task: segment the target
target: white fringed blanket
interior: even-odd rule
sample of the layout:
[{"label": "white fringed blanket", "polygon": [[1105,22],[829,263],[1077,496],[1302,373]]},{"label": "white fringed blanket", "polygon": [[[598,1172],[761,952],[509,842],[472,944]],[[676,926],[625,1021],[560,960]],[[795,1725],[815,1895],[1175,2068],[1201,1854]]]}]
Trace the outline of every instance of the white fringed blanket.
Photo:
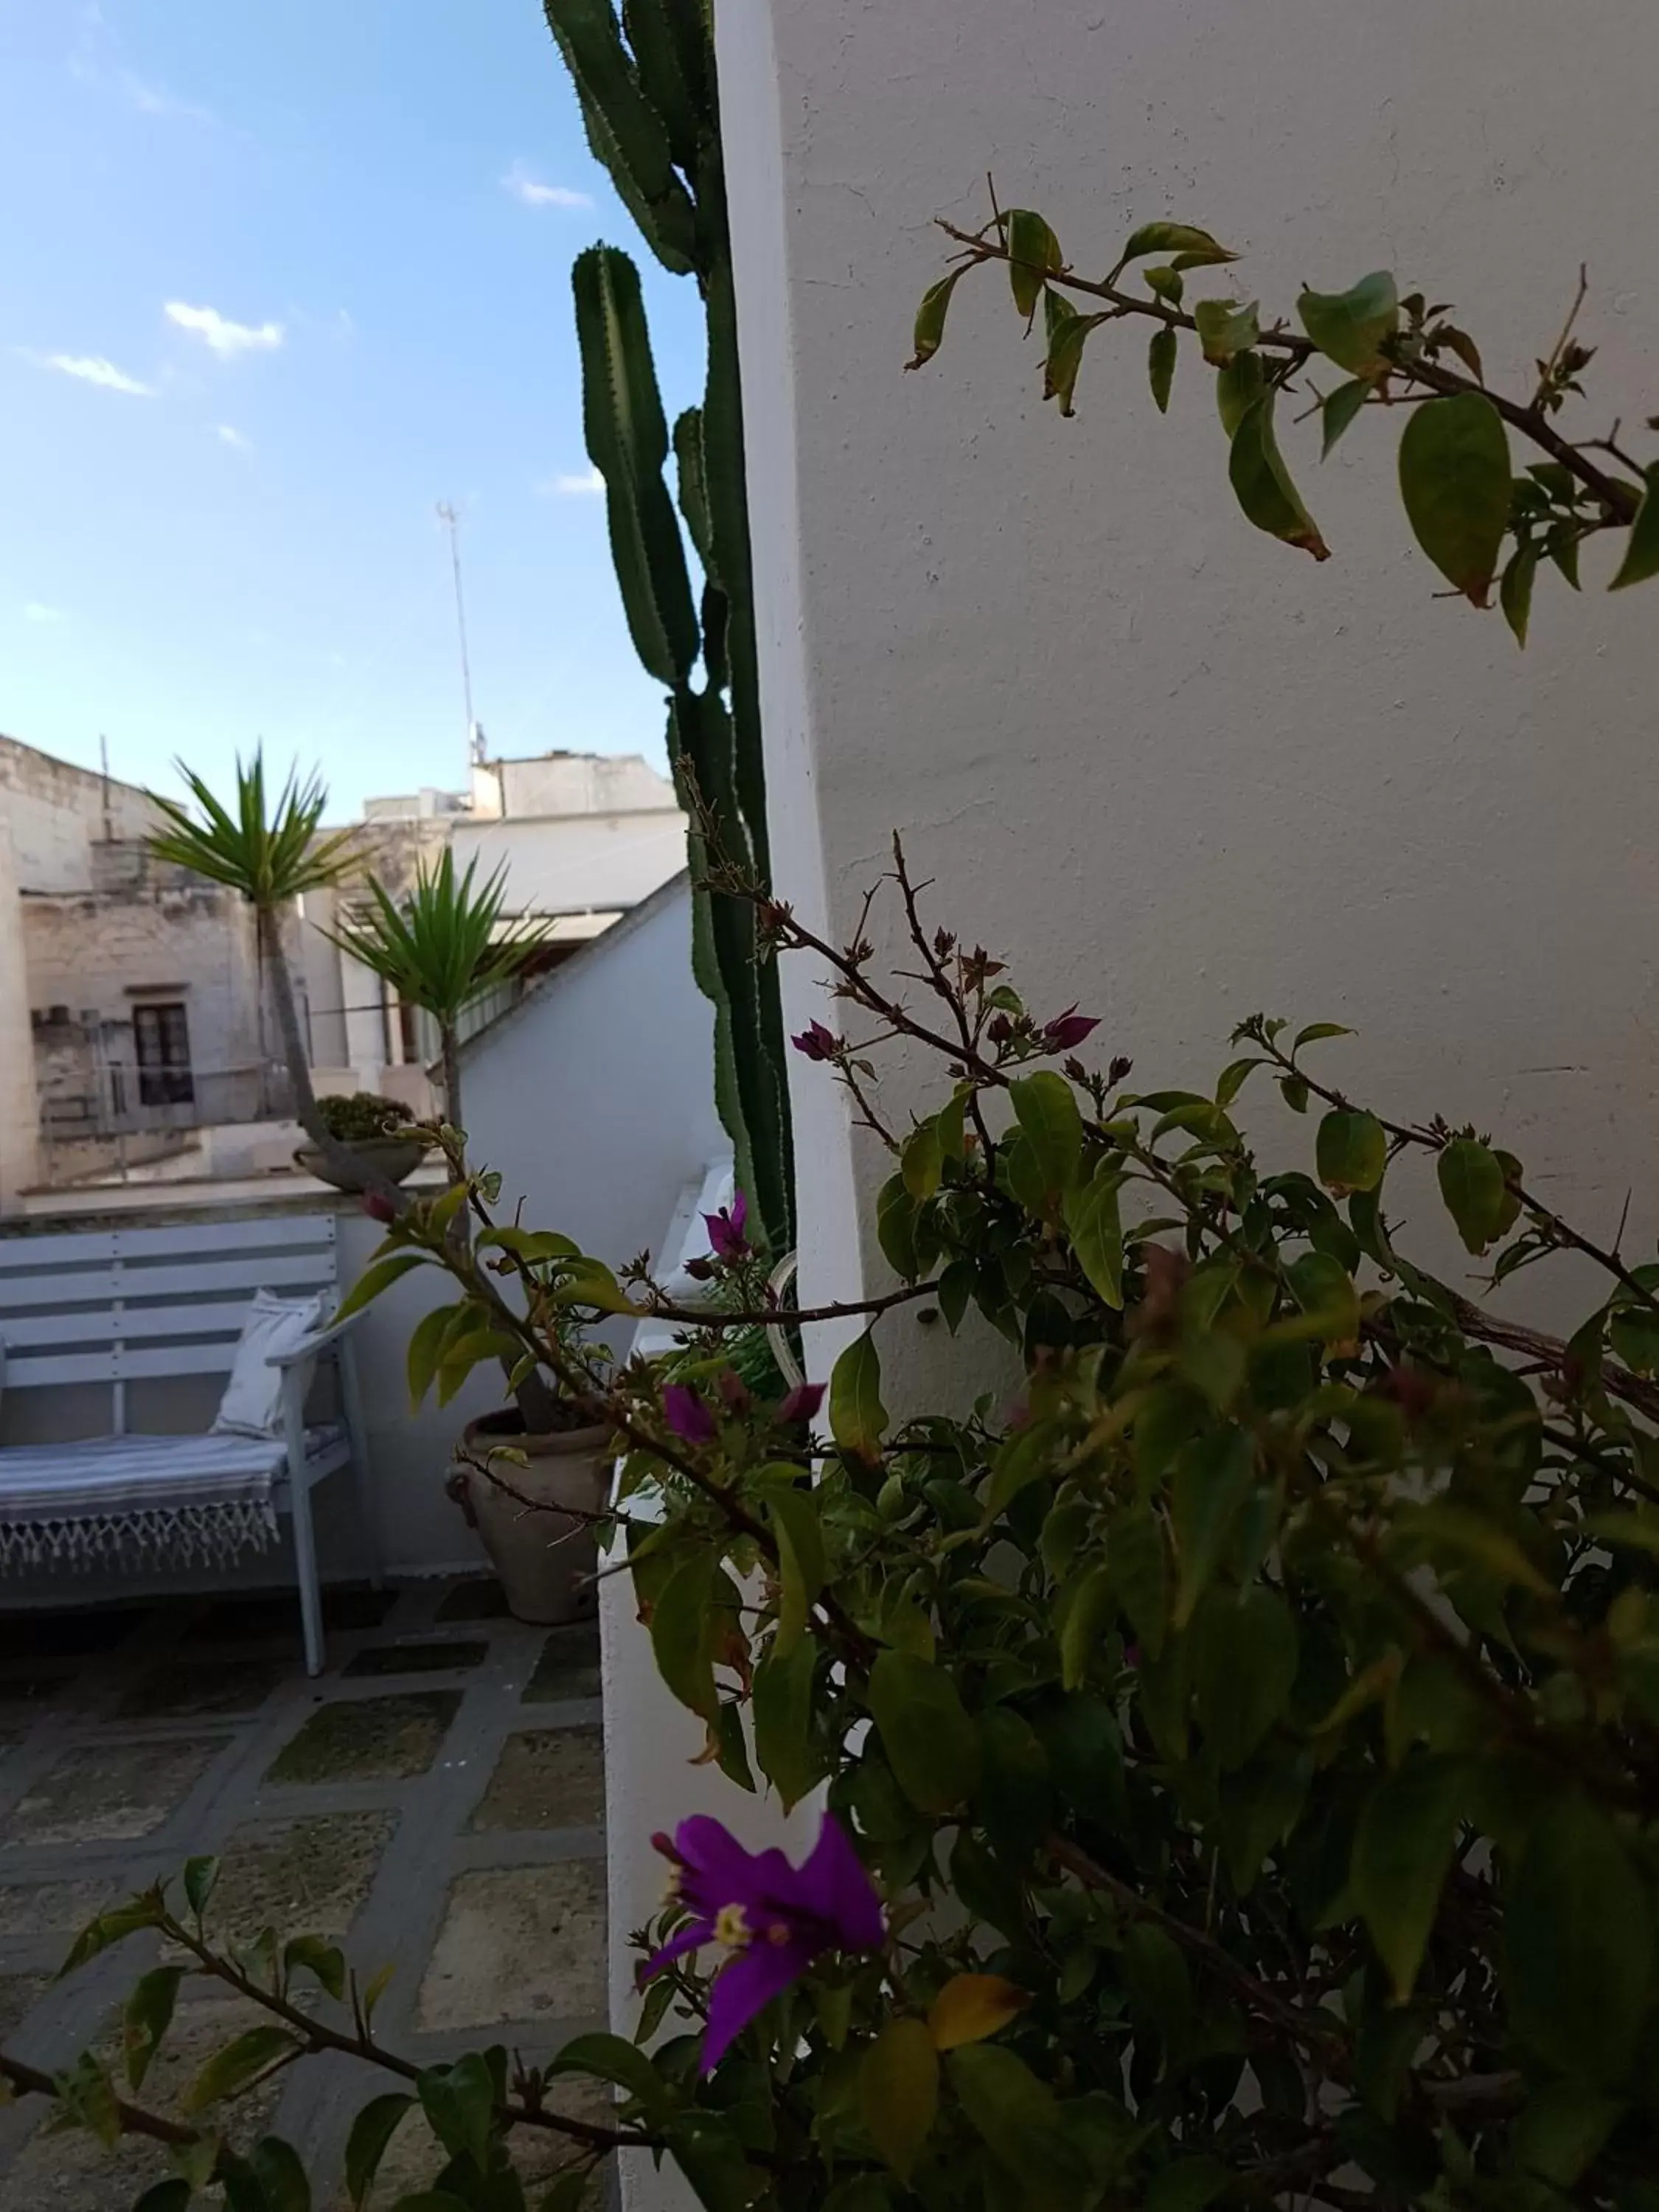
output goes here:
[{"label": "white fringed blanket", "polygon": [[[269,1546],[277,1534],[275,1490],[286,1471],[286,1451],[279,1440],[221,1435],[170,1437],[130,1435],[58,1444],[10,1447],[0,1453],[0,1575],[47,1565],[137,1566],[158,1564],[228,1565],[246,1550]],[[311,1431],[307,1437],[308,1456],[331,1440],[330,1431]]]}]

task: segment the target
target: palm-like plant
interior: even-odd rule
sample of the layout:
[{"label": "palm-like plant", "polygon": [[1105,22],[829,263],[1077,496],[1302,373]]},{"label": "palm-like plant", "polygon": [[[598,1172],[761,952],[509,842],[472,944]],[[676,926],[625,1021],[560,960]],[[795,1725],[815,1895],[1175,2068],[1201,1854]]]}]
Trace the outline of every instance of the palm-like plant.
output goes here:
[{"label": "palm-like plant", "polygon": [[361,916],[343,918],[330,934],[332,943],[392,986],[402,999],[429,1013],[439,1029],[447,1121],[461,1127],[459,1021],[468,1007],[514,976],[549,933],[550,921],[513,921],[502,930],[506,868],[501,866],[482,885],[476,885],[477,858],[458,875],[451,850],[446,848],[434,867],[418,871],[413,889],[398,900],[372,874],[366,880],[370,905]]},{"label": "palm-like plant", "polygon": [[331,1153],[337,1149],[318,1112],[282,936],[283,911],[303,893],[337,884],[355,864],[357,837],[352,830],[319,834],[327,793],[319,776],[291,771],[270,806],[260,748],[248,763],[238,758],[234,807],[222,805],[200,776],[180,762],[174,763],[194,801],[194,807],[152,792],[147,794],[166,824],[148,839],[152,854],[239,892],[254,908],[259,955],[274,1008],[298,1118],[312,1139]]}]

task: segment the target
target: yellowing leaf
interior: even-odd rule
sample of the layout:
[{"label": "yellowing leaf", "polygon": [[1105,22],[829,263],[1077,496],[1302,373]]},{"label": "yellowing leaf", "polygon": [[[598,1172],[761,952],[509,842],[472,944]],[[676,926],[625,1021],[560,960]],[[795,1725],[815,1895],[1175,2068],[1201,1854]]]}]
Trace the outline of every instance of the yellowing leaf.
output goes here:
[{"label": "yellowing leaf", "polygon": [[927,2025],[916,2019],[898,2019],[890,2021],[865,2055],[860,2074],[860,2106],[865,2125],[879,2154],[902,2180],[908,2180],[936,2118],[939,2098],[939,2059]]},{"label": "yellowing leaf", "polygon": [[999,1975],[963,1973],[953,1977],[940,1991],[929,2011],[927,2027],[935,2051],[946,2051],[993,2036],[1013,2020],[1031,2002],[1030,1993]]}]

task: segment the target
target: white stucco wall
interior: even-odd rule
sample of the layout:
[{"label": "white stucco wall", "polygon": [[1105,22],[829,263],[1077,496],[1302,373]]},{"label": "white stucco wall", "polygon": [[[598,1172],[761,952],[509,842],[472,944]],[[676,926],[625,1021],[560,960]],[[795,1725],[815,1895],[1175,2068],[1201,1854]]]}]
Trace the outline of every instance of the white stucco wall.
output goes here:
[{"label": "white stucco wall", "polygon": [[565,1232],[611,1266],[656,1248],[684,1185],[727,1146],[713,1107],[712,1008],[696,990],[690,969],[690,892],[684,879],[669,884],[548,977],[525,1001],[463,1048],[464,1103],[472,1158],[503,1173],[502,1217],[522,1198],[526,1224]]},{"label": "white stucco wall", "polygon": [[548,915],[631,908],[686,866],[685,819],[672,805],[659,811],[643,810],[456,823],[452,841],[458,870],[477,859],[480,880],[505,865],[507,910],[514,914]]},{"label": "white stucco wall", "polygon": [[[933,890],[928,911],[1012,957],[1037,1006],[1103,1014],[1098,1041],[1161,1084],[1212,1077],[1233,1019],[1258,1007],[1357,1024],[1341,1076],[1393,1107],[1498,1127],[1560,1203],[1610,1237],[1633,1181],[1631,1249],[1654,1227],[1648,1170],[1656,1066],[1652,626],[1658,602],[1540,583],[1531,646],[1522,657],[1499,622],[1440,599],[1394,492],[1394,420],[1361,422],[1322,470],[1307,430],[1291,434],[1293,465],[1336,556],[1322,568],[1254,532],[1232,504],[1209,380],[1184,355],[1167,422],[1146,393],[1144,334],[1102,329],[1085,360],[1074,422],[1041,405],[1038,346],[1024,343],[999,272],[962,284],[942,356],[925,374],[902,374],[916,299],[945,265],[934,216],[981,222],[988,167],[1005,203],[1041,207],[1079,266],[1105,270],[1133,222],[1168,216],[1210,225],[1244,252],[1243,295],[1287,312],[1302,282],[1336,289],[1381,264],[1461,307],[1497,380],[1524,389],[1589,258],[1595,401],[1568,418],[1582,436],[1650,412],[1659,359],[1659,173],[1647,155],[1659,20],[1638,0],[1566,13],[1542,0],[1473,0],[1455,9],[1375,9],[1353,0],[1127,0],[1116,9],[1010,9],[994,0],[817,7],[807,0],[724,0],[719,30],[748,421],[770,803],[781,889],[847,933],[897,825]],[[867,1198],[886,1164],[824,1105],[821,1072],[796,1066],[806,1292],[852,1288],[860,1267],[845,1223],[848,1168],[864,1200],[863,1265],[876,1276]],[[791,1026],[823,1007],[799,963],[785,966]],[[914,1325],[884,1329],[890,1366],[924,1340]]]}]

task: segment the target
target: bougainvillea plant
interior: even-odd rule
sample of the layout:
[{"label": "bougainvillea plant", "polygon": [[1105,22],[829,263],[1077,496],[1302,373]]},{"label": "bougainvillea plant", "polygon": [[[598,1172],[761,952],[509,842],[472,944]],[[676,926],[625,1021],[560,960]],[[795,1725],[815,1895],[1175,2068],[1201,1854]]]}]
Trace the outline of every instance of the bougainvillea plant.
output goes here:
[{"label": "bougainvillea plant", "polygon": [[[570,2212],[617,2143],[674,2160],[711,2212],[1080,2212],[1279,2204],[1650,2210],[1659,2198],[1659,1263],[1562,1218],[1528,1165],[1478,1129],[1348,1095],[1337,1027],[1250,1017],[1207,1088],[1151,1088],[1077,1008],[1029,1007],[998,958],[926,923],[896,848],[912,982],[883,981],[868,944],[830,945],[762,899],[763,933],[827,965],[836,1000],[800,1042],[895,1155],[878,1214],[893,1290],[793,1316],[860,1324],[819,1395],[753,1392],[723,1361],[725,1334],[777,1318],[770,1304],[682,1312],[636,1267],[617,1274],[561,1238],[495,1221],[490,1178],[473,1174],[395,1220],[354,1300],[418,1267],[448,1270],[458,1294],[419,1352],[412,1382],[502,1353],[538,1365],[613,1428],[623,1467],[614,1534],[668,1689],[698,1717],[732,1788],[821,1808],[819,1847],[805,1864],[741,1850],[717,1821],[664,1837],[668,1899],[639,1939],[645,1972],[635,2039],[593,2034],[548,2056],[489,2051],[426,2068],[377,2039],[374,1983],[319,1938],[267,1936],[239,1955],[211,1939],[213,1868],[203,1862],[93,1923],[70,1964],[117,1942],[169,1945],[133,1990],[119,2069],[95,2053],[55,2077],[8,2057],[5,2077],[104,2133],[160,2132],[180,2171],[143,2201],[162,2212],[220,2193],[235,2212],[305,2212],[312,2185],[289,2146],[236,2136],[234,2097],[319,2053],[349,2051],[394,2077],[357,2118],[346,2160],[349,2201],[372,2203],[380,2153],[418,2103],[448,2162],[405,2212],[520,2212],[525,2146],[562,2135],[574,2160],[535,2203]],[[174,2116],[145,2108],[142,2084],[185,1974],[226,1981],[270,2016],[210,2060]],[[982,1398],[896,1422],[883,1406],[882,1335],[913,1314],[981,1336]],[[590,1370],[571,1316],[668,1315],[686,1340],[674,1383],[644,1362]],[[1569,1292],[1596,1285],[1570,1339],[1498,1313],[1504,1285],[1564,1257]],[[878,1059],[892,1040],[938,1058],[937,1103],[904,1127],[884,1114]],[[577,2075],[614,2085],[615,2118],[571,2116],[562,2094]],[[1399,1241],[1406,1211],[1462,1259],[1436,1275]]]},{"label": "bougainvillea plant", "polygon": [[[1071,417],[1087,343],[1104,324],[1151,326],[1146,368],[1154,404],[1166,412],[1182,350],[1213,377],[1231,488],[1246,518],[1258,528],[1322,562],[1331,551],[1292,477],[1279,438],[1284,419],[1317,418],[1322,461],[1360,416],[1392,409],[1400,424],[1399,487],[1412,532],[1453,592],[1485,609],[1494,592],[1518,643],[1525,645],[1537,573],[1546,560],[1577,591],[1582,545],[1609,534],[1620,548],[1611,589],[1659,577],[1659,457],[1644,462],[1626,451],[1617,421],[1599,435],[1571,437],[1562,417],[1595,352],[1575,335],[1589,286],[1583,270],[1567,318],[1522,396],[1489,386],[1480,349],[1447,304],[1400,289],[1392,271],[1372,271],[1342,292],[1301,291],[1295,319],[1269,319],[1221,272],[1240,257],[1201,227],[1170,220],[1137,227],[1103,276],[1091,278],[1070,264],[1048,219],[1030,208],[1001,209],[993,187],[991,218],[975,233],[941,223],[957,249],[951,271],[927,289],[915,319],[911,368],[921,368],[939,351],[953,295],[964,274],[991,263],[1006,269],[1017,311],[1030,329],[1042,318],[1044,395]],[[1515,474],[1511,433],[1540,456]],[[1224,293],[1188,301],[1188,283],[1224,283]]]}]

